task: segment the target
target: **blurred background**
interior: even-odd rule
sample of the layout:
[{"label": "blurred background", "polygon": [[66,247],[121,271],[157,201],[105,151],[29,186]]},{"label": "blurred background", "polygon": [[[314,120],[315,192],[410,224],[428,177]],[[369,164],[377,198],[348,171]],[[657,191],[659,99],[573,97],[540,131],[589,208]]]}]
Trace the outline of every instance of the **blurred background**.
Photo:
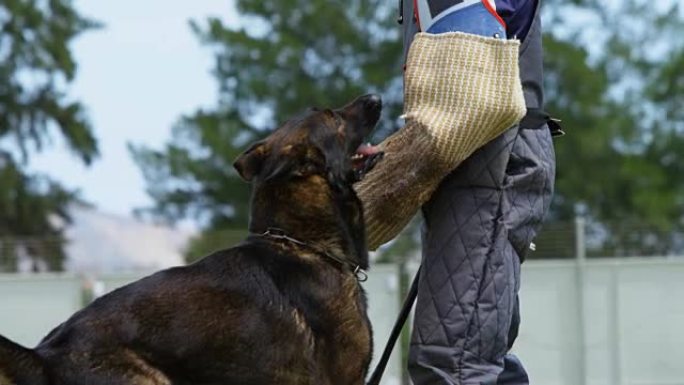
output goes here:
[{"label": "blurred background", "polygon": [[[402,58],[397,1],[253,0],[140,1],[0,0],[0,334],[34,346],[50,329],[97,296],[158,269],[194,261],[210,251],[231,246],[245,236],[249,190],[232,168],[233,159],[251,142],[257,140],[289,116],[311,106],[337,107],[363,93],[381,92],[386,108],[373,140],[379,140],[400,127]],[[521,335],[515,347],[535,384],[684,385],[684,181],[684,1],[631,0],[544,0],[546,109],[562,120],[567,135],[556,140],[558,172],[551,214],[523,268]],[[402,236],[373,255],[375,262],[368,284],[376,345],[380,352],[419,259],[420,218],[416,218]],[[406,384],[402,349],[396,351],[384,384]]]}]

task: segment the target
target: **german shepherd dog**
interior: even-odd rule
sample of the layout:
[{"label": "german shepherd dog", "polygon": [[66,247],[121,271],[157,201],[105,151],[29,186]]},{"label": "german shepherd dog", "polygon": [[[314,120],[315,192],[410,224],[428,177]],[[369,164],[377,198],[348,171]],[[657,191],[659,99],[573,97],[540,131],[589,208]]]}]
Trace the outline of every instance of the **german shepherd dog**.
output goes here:
[{"label": "german shepherd dog", "polygon": [[195,264],[165,270],[114,291],[98,299],[49,333],[35,349],[28,349],[0,336],[0,385],[11,385],[363,385],[371,357],[371,328],[366,310],[366,299],[356,272],[368,266],[362,205],[351,187],[381,154],[369,154],[361,144],[380,118],[381,100],[377,95],[366,95],[337,110],[314,109],[285,123],[267,138],[249,147],[233,164],[239,174],[252,184],[250,236],[238,246],[211,254]]}]

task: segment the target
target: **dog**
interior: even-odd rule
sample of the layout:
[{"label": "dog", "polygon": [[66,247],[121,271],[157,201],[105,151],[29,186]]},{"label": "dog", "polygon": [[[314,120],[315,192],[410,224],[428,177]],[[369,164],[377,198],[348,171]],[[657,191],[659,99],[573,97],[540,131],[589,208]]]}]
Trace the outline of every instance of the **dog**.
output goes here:
[{"label": "dog", "polygon": [[0,385],[296,385],[363,385],[371,357],[371,328],[366,309],[366,297],[358,279],[368,264],[362,205],[351,186],[377,161],[381,153],[372,154],[362,142],[379,120],[382,104],[378,95],[366,95],[339,109],[313,109],[286,122],[265,139],[254,144],[236,159],[234,167],[242,178],[252,183],[250,235],[235,247],[213,253],[194,264],[161,271],[102,296],[50,332],[35,349],[28,349],[0,336]]}]

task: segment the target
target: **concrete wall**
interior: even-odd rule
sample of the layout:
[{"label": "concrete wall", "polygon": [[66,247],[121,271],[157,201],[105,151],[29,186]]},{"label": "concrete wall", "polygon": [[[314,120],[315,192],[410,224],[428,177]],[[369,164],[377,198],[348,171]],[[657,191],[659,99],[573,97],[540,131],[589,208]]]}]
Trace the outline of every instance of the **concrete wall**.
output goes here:
[{"label": "concrete wall", "polygon": [[[554,385],[684,385],[684,259],[636,258],[629,259],[591,260],[579,264],[572,261],[531,261],[524,264],[521,297],[522,323],[519,338],[514,349],[528,369],[533,384]],[[72,275],[0,275],[0,333],[26,345],[33,346],[52,328],[64,320],[82,305],[84,289],[93,288],[105,292],[138,278],[144,274],[119,274],[99,277],[95,282]],[[369,296],[371,318],[374,326],[376,358],[380,355],[400,306],[397,266],[374,266],[365,286]],[[384,381],[384,385],[398,385],[403,364],[395,351]]]},{"label": "concrete wall", "polygon": [[33,346],[54,327],[68,318],[72,313],[80,308],[83,302],[82,289],[82,282],[74,275],[41,274],[39,275],[0,275],[0,333],[13,340],[28,346]]},{"label": "concrete wall", "polygon": [[529,370],[532,383],[551,385],[667,385],[684,384],[684,259],[647,258],[643,259],[616,259],[589,261],[582,265],[571,262],[529,262],[524,265],[521,295],[522,326],[515,350]]}]

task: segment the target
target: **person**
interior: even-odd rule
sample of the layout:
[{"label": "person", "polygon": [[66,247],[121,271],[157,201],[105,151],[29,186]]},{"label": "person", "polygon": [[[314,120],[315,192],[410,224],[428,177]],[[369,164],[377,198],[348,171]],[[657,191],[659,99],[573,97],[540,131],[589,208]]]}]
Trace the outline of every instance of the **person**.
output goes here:
[{"label": "person", "polygon": [[[404,43],[406,53],[405,98],[407,125],[380,145],[387,155],[356,188],[363,203],[371,249],[392,238],[409,219],[416,206],[421,204],[424,219],[423,253],[408,364],[409,373],[415,385],[529,384],[528,376],[520,361],[509,352],[516,338],[520,321],[518,294],[520,286],[520,265],[530,249],[551,201],[555,169],[555,158],[550,128],[558,129],[543,111],[541,26],[538,0],[412,0],[403,1],[402,14],[411,16],[404,21]],[[463,149],[458,141],[474,132],[486,130],[495,125],[503,126]],[[504,109],[518,112],[510,117],[491,122],[488,117],[501,109],[500,102],[505,104]],[[501,60],[511,41],[518,41],[512,61]],[[459,157],[453,157],[441,167],[442,154],[457,146]],[[512,68],[518,77],[503,85],[500,79]],[[439,33],[461,41],[453,45],[445,45]],[[472,42],[480,47],[492,47],[490,51],[473,51]],[[420,147],[422,137],[428,137],[432,146]],[[429,72],[435,67],[439,81],[424,81],[434,78]],[[466,87],[472,77],[479,77],[475,87]],[[426,43],[437,39],[440,45],[424,47]],[[467,122],[457,121],[461,116],[475,116]],[[523,104],[522,115],[515,101],[519,97]],[[514,89],[517,82],[521,87],[521,95]],[[482,87],[501,87],[483,92]],[[495,61],[494,67],[479,68]],[[440,127],[441,120],[449,122],[444,128]],[[449,64],[432,65],[436,61]],[[433,93],[434,99],[425,101]]]},{"label": "person", "polygon": [[[520,264],[530,247],[552,196],[555,163],[550,131],[515,128],[509,130],[477,151],[444,180],[423,210],[425,222],[423,269],[420,281],[409,360],[409,371],[415,384],[529,384],[529,379],[519,360],[508,352],[516,337],[520,320],[519,311]],[[441,11],[433,6],[436,16],[446,15],[430,25],[420,25],[420,14],[427,24],[430,10],[417,13],[413,2],[405,2],[404,14],[418,14],[414,22],[405,23],[405,47],[409,46],[414,33],[420,28],[428,32],[460,31],[493,36],[501,32],[499,26],[504,26],[507,37],[520,39],[520,74],[527,108],[541,108],[543,104],[542,79],[542,60],[539,0],[497,0],[493,5],[497,13],[489,17],[473,17],[487,5],[480,1],[471,2],[422,0],[416,3],[425,7],[438,3],[452,6]],[[447,209],[451,215],[442,215]]]}]

